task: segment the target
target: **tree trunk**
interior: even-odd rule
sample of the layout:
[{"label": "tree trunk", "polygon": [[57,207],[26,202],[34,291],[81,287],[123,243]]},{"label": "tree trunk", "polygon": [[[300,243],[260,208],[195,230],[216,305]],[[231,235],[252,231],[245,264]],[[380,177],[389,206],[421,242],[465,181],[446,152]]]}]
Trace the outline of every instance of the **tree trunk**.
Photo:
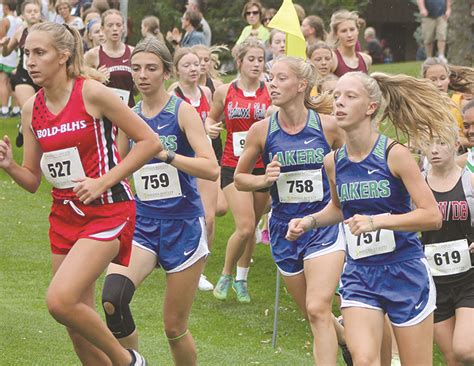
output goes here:
[{"label": "tree trunk", "polygon": [[474,22],[471,14],[474,4],[474,0],[452,0],[452,12],[449,19],[448,32],[448,43],[449,47],[448,52],[448,59],[451,64],[467,66],[472,66],[473,60],[473,30]]}]

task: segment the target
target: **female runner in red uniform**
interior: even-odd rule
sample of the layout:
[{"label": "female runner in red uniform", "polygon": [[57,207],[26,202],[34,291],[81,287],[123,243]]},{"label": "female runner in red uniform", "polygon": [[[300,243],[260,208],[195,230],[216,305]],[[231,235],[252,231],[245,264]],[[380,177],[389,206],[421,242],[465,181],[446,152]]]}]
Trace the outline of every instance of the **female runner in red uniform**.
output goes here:
[{"label": "female runner in red uniform", "polygon": [[122,42],[122,37],[125,30],[124,24],[125,24],[122,14],[117,9],[110,9],[102,14],[102,26],[105,37],[105,43],[88,51],[85,56],[85,60],[88,65],[104,73],[108,78],[107,86],[111,88],[132,108],[135,104],[133,94],[134,83],[132,79],[130,57],[134,48]]},{"label": "female runner in red uniform", "polygon": [[[255,122],[265,118],[265,113],[271,102],[267,87],[261,80],[264,67],[264,46],[257,40],[250,39],[238,45],[235,51],[235,56],[240,76],[236,81],[218,87],[214,95],[209,116],[206,122],[206,129],[210,137],[214,138],[222,130],[220,118],[224,113],[227,132],[227,137],[221,164],[221,185],[234,218],[236,227],[227,244],[225,262],[221,277],[215,287],[214,292],[215,297],[221,300],[226,300],[231,283],[237,294],[238,302],[250,302],[250,298],[247,288],[247,276],[252,253],[255,245],[255,230],[269,198],[268,189],[252,192],[241,192],[236,189],[233,182],[234,171],[242,151],[249,128]],[[259,158],[256,164],[253,174],[260,175],[265,174],[263,161]],[[237,264],[237,274],[235,282],[232,278],[233,267]]]},{"label": "female runner in red uniform", "polygon": [[[7,135],[0,142],[0,166],[24,189],[35,193],[41,181],[41,172],[54,185],[49,234],[52,252],[53,277],[47,293],[47,309],[57,321],[66,326],[81,364],[89,365],[145,365],[145,360],[136,351],[123,349],[94,309],[95,300],[94,293],[95,281],[111,261],[128,266],[135,220],[135,207],[131,190],[125,178],[162,150],[161,144],[151,129],[116,97],[113,92],[96,81],[86,78],[95,70],[86,70],[83,66],[82,40],[77,30],[62,25],[46,22],[32,27],[25,43],[28,70],[33,82],[43,88],[26,103],[22,115],[22,121],[25,140],[23,163],[20,167],[13,159],[11,145]],[[128,156],[121,163],[115,140],[118,127],[137,142]]]}]

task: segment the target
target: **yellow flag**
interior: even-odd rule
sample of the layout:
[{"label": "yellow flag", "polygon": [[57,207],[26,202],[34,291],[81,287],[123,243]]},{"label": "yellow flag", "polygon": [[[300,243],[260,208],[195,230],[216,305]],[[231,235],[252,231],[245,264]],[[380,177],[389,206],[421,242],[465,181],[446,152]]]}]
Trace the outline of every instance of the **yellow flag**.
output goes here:
[{"label": "yellow flag", "polygon": [[268,25],[269,28],[274,28],[286,33],[286,55],[306,59],[306,44],[305,39],[301,31],[299,20],[295,9],[292,0],[283,0],[283,3]]}]

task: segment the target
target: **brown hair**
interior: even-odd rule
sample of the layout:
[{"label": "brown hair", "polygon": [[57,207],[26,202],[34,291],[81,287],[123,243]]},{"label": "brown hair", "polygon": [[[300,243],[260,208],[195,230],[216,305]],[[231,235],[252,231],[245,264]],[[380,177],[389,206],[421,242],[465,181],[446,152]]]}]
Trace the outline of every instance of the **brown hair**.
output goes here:
[{"label": "brown hair", "polygon": [[193,54],[194,55],[199,59],[199,57],[196,52],[192,49],[188,47],[182,47],[177,49],[173,57],[173,61],[174,71],[177,76],[178,76],[178,65],[181,59],[185,56],[189,54]]},{"label": "brown hair", "polygon": [[257,0],[250,0],[244,5],[242,13],[242,16],[245,20],[246,18],[246,13],[248,9],[254,6],[255,6],[258,8],[259,14],[259,18],[260,22],[262,21],[263,9],[263,7],[261,3]]},{"label": "brown hair", "polygon": [[152,35],[156,37],[161,41],[164,42],[164,37],[162,33],[160,31],[160,22],[158,17],[154,16],[147,16],[142,19],[142,24],[146,27],[148,32]]},{"label": "brown hair", "polygon": [[319,17],[315,15],[311,15],[303,19],[308,21],[308,25],[314,29],[316,34],[315,33],[316,38],[318,38],[324,41],[326,38],[327,34],[325,29],[323,20]]},{"label": "brown hair", "polygon": [[327,43],[320,41],[319,41],[312,45],[310,45],[308,46],[306,52],[307,58],[309,58],[310,59],[312,55],[316,50],[321,49],[325,49],[331,52],[331,58],[333,57],[331,48]]},{"label": "brown hair", "polygon": [[242,61],[249,50],[253,48],[258,48],[262,50],[264,55],[265,55],[265,48],[262,42],[254,38],[248,38],[248,39],[236,46],[234,50],[233,51],[233,55],[236,62],[242,62]]},{"label": "brown hair", "polygon": [[105,81],[105,76],[98,71],[85,65],[84,63],[83,46],[83,41],[78,31],[73,27],[50,22],[44,22],[33,25],[30,31],[30,33],[37,31],[46,33],[51,37],[53,46],[55,47],[58,52],[65,52],[69,53],[69,59],[66,65],[66,71],[69,78],[74,78],[81,77],[94,79],[101,82]]},{"label": "brown hair", "polygon": [[349,11],[344,9],[335,12],[332,14],[330,24],[330,32],[328,36],[328,42],[334,47],[338,47],[339,41],[337,35],[338,26],[343,22],[349,20],[354,21],[357,29],[360,29],[359,17],[357,12],[353,11]]},{"label": "brown hair", "polygon": [[106,18],[110,15],[118,15],[120,16],[122,20],[122,24],[125,24],[125,21],[123,15],[119,10],[115,9],[109,9],[105,11],[104,11],[101,16],[101,23],[104,27]]},{"label": "brown hair", "polygon": [[152,36],[148,36],[137,44],[133,50],[131,55],[131,59],[138,53],[142,52],[151,53],[157,56],[163,63],[164,71],[172,75],[173,71],[173,59],[169,50],[165,43]]}]

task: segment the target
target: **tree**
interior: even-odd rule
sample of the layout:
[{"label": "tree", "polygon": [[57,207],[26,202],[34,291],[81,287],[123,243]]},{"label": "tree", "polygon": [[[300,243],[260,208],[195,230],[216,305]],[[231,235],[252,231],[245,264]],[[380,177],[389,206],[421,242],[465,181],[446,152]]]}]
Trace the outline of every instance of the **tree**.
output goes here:
[{"label": "tree", "polygon": [[452,0],[452,12],[449,19],[448,32],[448,43],[449,47],[448,52],[448,56],[450,63],[457,65],[472,66],[473,62],[473,45],[472,41],[474,21],[471,12],[474,6],[474,0]]}]

